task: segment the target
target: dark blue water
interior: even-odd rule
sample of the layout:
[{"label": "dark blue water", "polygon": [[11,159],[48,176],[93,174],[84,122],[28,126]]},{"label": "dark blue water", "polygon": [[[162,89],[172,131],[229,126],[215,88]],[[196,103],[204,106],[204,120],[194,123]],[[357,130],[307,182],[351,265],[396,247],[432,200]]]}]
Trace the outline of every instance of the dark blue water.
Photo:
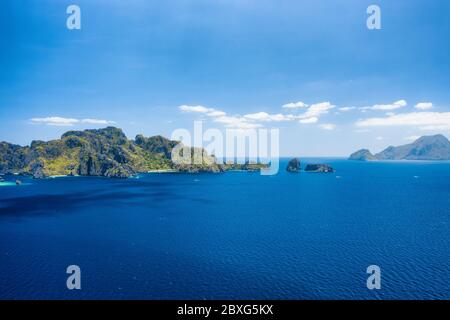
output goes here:
[{"label": "dark blue water", "polygon": [[[230,172],[223,174],[148,174],[136,179],[120,180],[82,177],[41,180],[27,180],[30,184],[0,187],[0,298],[35,299],[54,298],[223,299],[450,299],[450,163],[416,162],[370,163],[328,159],[320,159],[337,168],[336,174],[317,174],[311,173],[289,174],[282,170],[276,176],[262,176],[258,173]],[[66,267],[72,264],[80,265],[82,274],[82,289],[70,291],[66,288]],[[368,290],[366,286],[366,267],[373,264],[380,266],[382,274],[381,290]]]}]

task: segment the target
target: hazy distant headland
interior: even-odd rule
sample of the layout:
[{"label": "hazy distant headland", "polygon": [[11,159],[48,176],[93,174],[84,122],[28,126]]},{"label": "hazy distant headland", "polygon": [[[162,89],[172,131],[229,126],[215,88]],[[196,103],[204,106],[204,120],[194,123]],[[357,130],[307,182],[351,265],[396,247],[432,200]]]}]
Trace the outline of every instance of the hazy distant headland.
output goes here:
[{"label": "hazy distant headland", "polygon": [[108,127],[103,129],[78,131],[68,131],[59,139],[46,142],[42,141],[33,141],[30,146],[20,146],[0,141],[0,174],[16,174],[31,175],[35,178],[41,178],[64,175],[98,176],[122,178],[130,177],[139,173],[154,172],[223,172],[229,170],[258,170],[267,166],[255,163],[237,164],[217,164],[214,156],[207,154],[206,150],[192,147],[187,150],[191,152],[192,159],[195,155],[201,154],[200,163],[188,164],[175,163],[171,157],[173,149],[181,142],[167,139],[161,136],[145,137],[141,135],[137,135],[134,140],[129,140],[120,128]]},{"label": "hazy distant headland", "polygon": [[412,143],[396,147],[390,146],[379,153],[373,154],[367,149],[361,149],[350,155],[349,159],[352,160],[368,161],[373,160],[450,160],[450,143],[448,139],[441,134],[430,136],[423,136],[416,140]]}]

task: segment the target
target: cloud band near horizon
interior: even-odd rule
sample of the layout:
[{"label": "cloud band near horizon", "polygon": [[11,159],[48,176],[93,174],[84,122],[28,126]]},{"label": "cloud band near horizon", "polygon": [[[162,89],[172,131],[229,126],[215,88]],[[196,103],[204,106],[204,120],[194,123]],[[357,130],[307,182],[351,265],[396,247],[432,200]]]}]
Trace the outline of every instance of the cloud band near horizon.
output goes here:
[{"label": "cloud band near horizon", "polygon": [[68,118],[56,116],[48,116],[50,117],[37,118],[33,118],[29,120],[33,124],[42,124],[52,126],[58,126],[67,127],[74,126],[78,124],[102,125],[111,125],[116,124],[116,122],[107,120],[100,119],[96,119],[88,118],[84,119]]}]

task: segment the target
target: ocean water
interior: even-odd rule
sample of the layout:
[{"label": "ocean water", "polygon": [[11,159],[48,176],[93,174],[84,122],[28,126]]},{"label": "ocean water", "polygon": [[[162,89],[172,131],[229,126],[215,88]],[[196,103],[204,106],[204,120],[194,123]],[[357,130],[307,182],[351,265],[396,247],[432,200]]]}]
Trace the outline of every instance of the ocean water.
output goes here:
[{"label": "ocean water", "polygon": [[[293,175],[283,171],[288,159],[283,159],[279,175],[267,176],[249,172],[230,172],[222,174],[147,174],[135,179],[121,180],[101,178],[73,177],[38,180],[25,179],[22,186],[0,183],[0,299],[426,299],[450,299],[450,162],[354,162],[341,159],[303,159],[303,164],[317,162],[331,164],[338,172],[331,174],[302,173]],[[66,285],[66,267],[73,264],[81,267],[81,290],[67,290]],[[368,290],[366,286],[366,268],[373,264],[381,267],[381,290]],[[16,177],[6,177],[13,182]]]}]

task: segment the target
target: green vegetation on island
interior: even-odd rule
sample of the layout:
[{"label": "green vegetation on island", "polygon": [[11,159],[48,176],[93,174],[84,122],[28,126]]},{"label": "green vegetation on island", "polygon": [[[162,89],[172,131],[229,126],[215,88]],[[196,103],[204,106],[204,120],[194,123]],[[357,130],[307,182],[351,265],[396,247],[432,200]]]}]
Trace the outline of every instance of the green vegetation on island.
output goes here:
[{"label": "green vegetation on island", "polygon": [[336,171],[330,166],[326,164],[309,164],[305,167],[305,171],[308,172],[327,173],[332,173]]},{"label": "green vegetation on island", "polygon": [[[172,151],[180,142],[167,139],[161,136],[156,136],[147,138],[141,135],[136,136],[135,140],[128,140],[122,130],[114,127],[108,127],[103,129],[78,131],[68,131],[59,139],[46,142],[42,141],[33,141],[30,146],[24,147],[0,141],[0,174],[18,174],[31,175],[35,178],[66,175],[97,176],[125,178],[141,173],[152,172],[221,172],[229,170],[258,170],[266,166],[259,164],[220,164],[216,163],[214,156],[209,156],[204,149],[184,147],[180,149],[180,155],[186,150],[191,150],[191,156],[186,164],[175,163],[172,159]],[[203,156],[199,161],[193,162],[197,156]]]}]

